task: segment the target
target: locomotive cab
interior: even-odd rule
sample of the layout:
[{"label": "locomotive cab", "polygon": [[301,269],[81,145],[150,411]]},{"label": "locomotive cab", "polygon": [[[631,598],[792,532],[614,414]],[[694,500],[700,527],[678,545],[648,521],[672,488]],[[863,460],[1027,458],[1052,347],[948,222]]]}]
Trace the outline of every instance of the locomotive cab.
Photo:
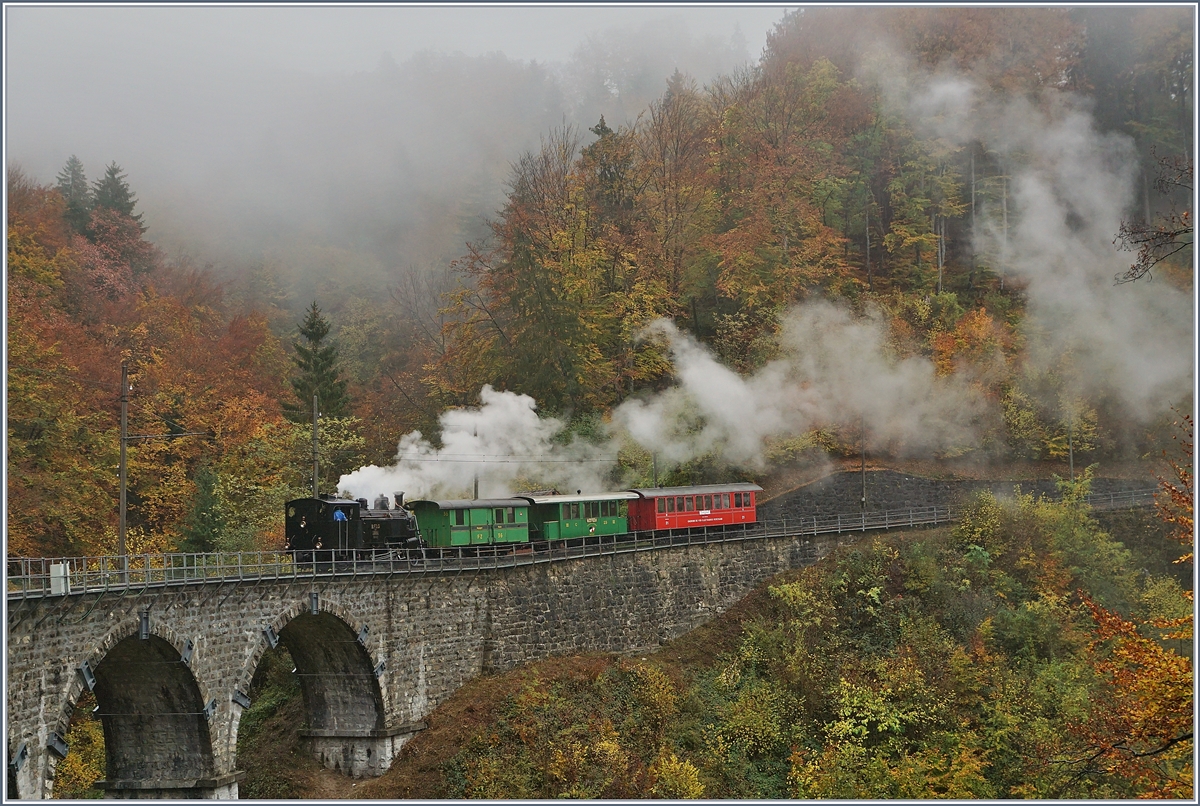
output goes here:
[{"label": "locomotive cab", "polygon": [[285,524],[286,548],[302,560],[311,558],[313,551],[344,552],[362,547],[362,527],[359,501],[331,498],[301,498],[287,502]]}]

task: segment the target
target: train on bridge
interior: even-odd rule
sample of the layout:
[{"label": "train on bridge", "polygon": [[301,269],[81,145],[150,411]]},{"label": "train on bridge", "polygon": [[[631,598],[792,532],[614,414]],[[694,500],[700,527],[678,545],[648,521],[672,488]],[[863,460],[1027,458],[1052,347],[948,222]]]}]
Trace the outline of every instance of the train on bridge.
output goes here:
[{"label": "train on bridge", "polygon": [[763,488],[750,483],[674,487],[637,488],[618,492],[562,494],[556,492],[520,493],[507,498],[460,500],[404,500],[404,493],[377,497],[371,506],[367,499],[345,499],[329,496],[296,499],[286,503],[285,531],[288,551],[301,563],[323,558],[342,560],[385,555],[396,550],[489,547],[493,550],[544,550],[552,547],[642,535],[686,533],[695,530],[743,530],[757,527],[757,495]]}]

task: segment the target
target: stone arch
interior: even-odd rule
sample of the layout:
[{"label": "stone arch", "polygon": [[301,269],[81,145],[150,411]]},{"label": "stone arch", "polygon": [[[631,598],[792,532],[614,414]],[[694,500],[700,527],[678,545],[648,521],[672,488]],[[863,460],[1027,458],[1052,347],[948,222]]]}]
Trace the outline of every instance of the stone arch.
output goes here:
[{"label": "stone arch", "polygon": [[[204,693],[190,666],[182,660],[187,641],[165,624],[151,617],[148,637],[139,636],[139,619],[125,620],[109,631],[86,658],[95,679],[94,691],[103,728],[106,755],[105,788],[152,796],[173,791],[191,791],[198,781],[214,779],[215,762]],[[55,730],[64,737],[76,704],[87,687],[77,661],[71,673],[65,704]],[[51,755],[48,781],[56,763]]]},{"label": "stone arch", "polygon": [[[307,727],[305,732],[313,753],[329,767],[354,775],[381,773],[385,768],[374,747],[385,730],[388,713],[387,688],[381,684],[375,670],[382,648],[370,631],[362,644],[358,639],[362,626],[341,603],[321,597],[315,615],[306,596],[290,605],[262,627],[272,629],[295,662],[305,708]],[[268,648],[266,636],[258,634],[238,678],[238,689],[248,693],[253,676]],[[231,749],[235,752],[241,709],[235,709],[230,730]]]}]

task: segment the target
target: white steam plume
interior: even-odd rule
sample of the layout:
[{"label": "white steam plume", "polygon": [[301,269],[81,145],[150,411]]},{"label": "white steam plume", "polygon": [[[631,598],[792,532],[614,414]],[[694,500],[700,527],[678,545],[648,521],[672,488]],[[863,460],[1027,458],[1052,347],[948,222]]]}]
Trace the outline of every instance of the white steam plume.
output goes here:
[{"label": "white steam plume", "polygon": [[494,389],[488,384],[480,392],[480,408],[447,410],[439,418],[442,448],[436,449],[418,430],[405,435],[399,442],[395,465],[389,467],[367,466],[341,477],[338,489],[372,501],[377,496],[403,491],[407,498],[472,498],[474,480],[478,477],[480,497],[503,497],[515,492],[516,483],[529,480],[566,490],[602,491],[605,487],[604,478],[615,452],[579,441],[564,444],[554,441],[565,426],[559,419],[538,417],[532,397]]},{"label": "white steam plume", "polygon": [[637,443],[675,463],[710,454],[736,465],[763,468],[765,443],[769,438],[799,435],[820,427],[865,425],[868,444],[900,454],[935,451],[974,444],[984,404],[976,390],[960,376],[937,377],[932,362],[922,357],[892,359],[886,347],[885,324],[877,313],[857,319],[842,307],[823,301],[792,309],[784,316],[781,339],[782,356],[745,379],[721,365],[707,349],[663,319],[651,324],[649,332],[667,338],[679,385],[647,400],[629,400],[614,411],[613,423],[625,429]]},{"label": "white steam plume", "polygon": [[[736,466],[763,467],[765,442],[834,425],[852,431],[863,418],[869,448],[899,455],[945,451],[975,445],[984,422],[998,416],[964,373],[938,378],[931,362],[919,356],[896,360],[887,349],[884,319],[875,311],[860,319],[831,303],[808,303],[783,316],[780,358],[746,378],[721,365],[706,348],[665,320],[651,324],[649,334],[668,340],[678,383],[662,393],[627,401],[613,411],[611,443],[602,447],[553,443],[564,424],[538,418],[531,398],[483,388],[481,409],[443,414],[442,456],[469,455],[476,461],[427,461],[438,453],[416,432],[402,439],[397,467],[363,469],[343,478],[342,487],[363,495],[405,490],[415,495],[466,494],[477,471],[484,495],[503,494],[517,477],[534,476],[570,489],[602,490],[609,465],[598,459],[615,456],[618,442],[628,438],[672,464],[709,454]],[[1032,361],[1050,363],[1069,352],[1075,365],[1074,394],[1109,396],[1122,403],[1130,417],[1144,422],[1179,402],[1193,390],[1194,312],[1190,296],[1161,281],[1116,286],[1113,278],[1127,268],[1130,255],[1116,251],[1112,242],[1131,201],[1137,159],[1129,137],[1097,131],[1081,100],[1064,93],[1048,93],[1039,106],[1024,99],[995,97],[961,76],[927,78],[906,86],[896,78],[908,72],[892,69],[881,84],[924,134],[958,147],[980,142],[999,157],[1007,179],[1007,228],[999,204],[981,205],[976,251],[1007,278],[1022,283],[1028,310],[1022,329]]]},{"label": "white steam plume", "polygon": [[1193,388],[1194,311],[1191,296],[1159,280],[1116,285],[1113,279],[1128,268],[1132,255],[1114,249],[1113,240],[1131,205],[1138,162],[1132,139],[1122,134],[1098,132],[1084,100],[1063,92],[1046,93],[1038,106],[1023,98],[994,98],[961,77],[937,77],[903,93],[912,119],[922,121],[928,134],[964,147],[976,140],[1000,155],[1008,181],[1007,232],[1000,203],[986,206],[975,251],[989,256],[992,267],[1022,282],[1028,302],[1025,327],[1031,356],[1038,362],[1070,353],[1074,362],[1076,394],[1109,395],[1121,402],[1129,416],[1143,423],[1181,401]]}]

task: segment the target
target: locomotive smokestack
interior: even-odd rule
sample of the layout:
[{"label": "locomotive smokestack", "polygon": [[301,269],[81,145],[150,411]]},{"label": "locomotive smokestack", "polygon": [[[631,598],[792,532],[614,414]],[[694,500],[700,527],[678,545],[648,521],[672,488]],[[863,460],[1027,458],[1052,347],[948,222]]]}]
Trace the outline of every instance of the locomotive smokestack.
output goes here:
[{"label": "locomotive smokestack", "polygon": [[396,510],[403,508],[404,498],[405,493],[402,491],[394,492],[393,496]]}]

